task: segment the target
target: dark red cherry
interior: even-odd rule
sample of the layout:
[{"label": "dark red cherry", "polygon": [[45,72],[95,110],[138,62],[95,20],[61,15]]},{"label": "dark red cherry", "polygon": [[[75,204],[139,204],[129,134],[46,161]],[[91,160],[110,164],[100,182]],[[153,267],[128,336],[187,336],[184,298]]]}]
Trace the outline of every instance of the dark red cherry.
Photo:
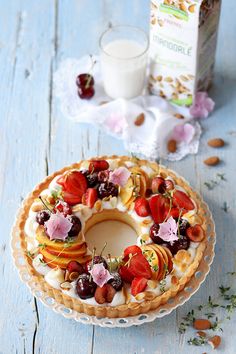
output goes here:
[{"label": "dark red cherry", "polygon": [[82,274],[81,274],[78,279],[76,285],[76,290],[78,294],[78,296],[82,299],[87,299],[93,297],[95,293],[97,286],[93,281],[91,275],[86,273]]},{"label": "dark red cherry", "polygon": [[158,236],[159,228],[159,224],[155,223],[155,225],[154,223],[150,229],[150,237],[154,243],[159,244],[163,244],[164,242],[165,241]]},{"label": "dark red cherry", "polygon": [[80,219],[74,215],[70,215],[66,218],[72,223],[72,226],[68,234],[69,237],[73,237],[78,235],[81,230],[82,227]]},{"label": "dark red cherry", "polygon": [[86,263],[86,269],[88,272],[91,271],[92,267],[92,265],[97,264],[98,264],[102,263],[104,267],[104,268],[108,269],[108,265],[104,257],[97,255],[98,256],[94,256],[93,261],[92,260]]},{"label": "dark red cherry", "polygon": [[50,216],[50,212],[46,210],[43,210],[39,211],[36,215],[36,222],[40,225],[44,225],[45,222],[49,220]]},{"label": "dark red cherry", "polygon": [[112,183],[108,182],[104,182],[106,183],[101,183],[98,187],[98,195],[100,199],[106,198],[110,196],[118,196],[118,187]]},{"label": "dark red cherry", "polygon": [[87,86],[85,87],[94,86],[94,79],[92,75],[85,73],[78,75],[76,79],[76,84],[78,87],[82,87]]},{"label": "dark red cherry", "polygon": [[123,282],[119,273],[115,272],[114,272],[110,274],[112,275],[110,276],[114,277],[107,282],[112,285],[113,288],[117,291],[121,290],[122,286],[123,286]]},{"label": "dark red cherry", "polygon": [[81,99],[90,99],[94,96],[95,92],[95,90],[93,86],[87,86],[89,87],[84,86],[80,86],[82,87],[78,87],[78,94]]}]

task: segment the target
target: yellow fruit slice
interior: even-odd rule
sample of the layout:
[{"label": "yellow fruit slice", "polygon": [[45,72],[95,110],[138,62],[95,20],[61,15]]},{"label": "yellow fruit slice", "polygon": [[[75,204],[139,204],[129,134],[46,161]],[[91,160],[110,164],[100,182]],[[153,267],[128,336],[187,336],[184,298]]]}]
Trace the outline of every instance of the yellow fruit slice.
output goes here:
[{"label": "yellow fruit slice", "polygon": [[160,263],[159,258],[156,252],[150,246],[146,245],[141,247],[142,249],[143,254],[148,261],[151,267],[152,275],[152,279],[156,280],[157,279],[158,279],[160,268]]},{"label": "yellow fruit slice", "polygon": [[80,249],[84,244],[84,240],[83,242],[80,236],[74,239],[73,242],[65,242],[53,240],[50,240],[46,234],[45,233],[44,228],[39,227],[36,234],[36,238],[39,243],[39,244],[44,245],[56,250],[61,250],[66,246],[64,245],[68,246],[68,249],[73,250]]},{"label": "yellow fruit slice", "polygon": [[132,178],[130,177],[127,182],[125,186],[120,189],[120,193],[119,193],[122,203],[126,205],[131,202],[134,198],[133,194],[134,190],[134,184]]},{"label": "yellow fruit slice", "polygon": [[84,255],[87,251],[87,247],[85,243],[84,243],[82,247],[80,249],[76,250],[72,250],[72,251],[67,247],[63,250],[57,250],[47,247],[44,248],[47,252],[54,256],[58,256],[68,258],[77,258]]},{"label": "yellow fruit slice", "polygon": [[53,268],[57,266],[58,266],[63,269],[65,269],[66,268],[68,263],[72,260],[74,260],[80,263],[81,264],[85,263],[92,258],[91,257],[90,255],[85,255],[78,257],[67,258],[58,256],[55,256],[49,253],[45,250],[41,249],[40,252],[43,256],[44,261],[48,264],[47,265]]}]

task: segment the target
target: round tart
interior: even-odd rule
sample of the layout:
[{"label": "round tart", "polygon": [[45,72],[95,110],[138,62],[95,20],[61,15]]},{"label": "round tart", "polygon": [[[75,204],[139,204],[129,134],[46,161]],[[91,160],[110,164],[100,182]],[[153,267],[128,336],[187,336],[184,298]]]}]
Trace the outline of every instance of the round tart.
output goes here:
[{"label": "round tart", "polygon": [[[60,303],[74,310],[99,317],[124,317],[137,315],[156,309],[182,290],[197,270],[207,244],[206,229],[207,221],[199,197],[185,181],[166,168],[153,162],[125,156],[112,156],[85,160],[64,168],[48,177],[38,185],[26,200],[18,221],[18,235],[30,273],[43,291]],[[102,249],[89,249],[86,239],[86,234],[91,227],[105,220],[114,220],[128,224],[135,230],[137,237],[135,244],[127,244],[121,254],[106,254],[106,246],[117,241],[109,234],[104,236],[106,243]]]}]

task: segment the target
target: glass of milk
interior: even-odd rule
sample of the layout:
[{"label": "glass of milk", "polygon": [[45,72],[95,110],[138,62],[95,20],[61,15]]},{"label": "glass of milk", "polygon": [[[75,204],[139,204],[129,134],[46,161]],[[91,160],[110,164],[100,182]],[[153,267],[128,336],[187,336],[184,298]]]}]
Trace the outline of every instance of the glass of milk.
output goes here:
[{"label": "glass of milk", "polygon": [[113,98],[125,98],[127,99],[135,97],[141,94],[143,90],[146,76],[147,56],[149,45],[149,39],[145,32],[137,27],[129,26],[114,26],[105,31],[100,38],[101,60],[101,64],[104,88],[107,95]]}]

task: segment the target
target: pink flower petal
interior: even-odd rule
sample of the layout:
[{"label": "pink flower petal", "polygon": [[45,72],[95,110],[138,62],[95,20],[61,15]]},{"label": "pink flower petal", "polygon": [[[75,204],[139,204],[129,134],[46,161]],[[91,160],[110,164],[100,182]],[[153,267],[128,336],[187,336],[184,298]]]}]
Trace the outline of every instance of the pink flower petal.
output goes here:
[{"label": "pink flower petal", "polygon": [[112,183],[120,186],[123,187],[125,186],[131,174],[131,172],[125,167],[120,167],[114,170],[114,171],[110,173],[109,178],[109,182],[113,182]]},{"label": "pink flower petal", "polygon": [[209,114],[209,113],[213,111],[215,105],[214,101],[210,98],[209,98],[207,93],[205,92],[200,92],[196,93],[193,105],[190,108],[190,114],[195,118],[207,118]]},{"label": "pink flower petal", "polygon": [[158,236],[165,241],[173,243],[174,241],[178,240],[177,232],[178,228],[178,226],[174,218],[171,216],[167,221],[162,223],[158,226],[160,226],[158,233]]},{"label": "pink flower petal", "polygon": [[100,264],[94,264],[90,273],[92,276],[94,282],[100,287],[101,287],[109,281],[112,277],[108,270],[106,269],[102,263],[98,263]]},{"label": "pink flower petal", "polygon": [[194,135],[195,131],[195,129],[191,124],[187,123],[183,125],[178,125],[174,127],[173,131],[172,138],[178,142],[182,142],[183,141],[187,143],[190,143]]},{"label": "pink flower petal", "polygon": [[117,114],[112,113],[107,119],[106,118],[105,124],[110,131],[117,134],[121,134],[126,125],[127,124],[124,116]]},{"label": "pink flower petal", "polygon": [[48,235],[50,239],[51,240],[55,239],[65,241],[66,237],[68,236],[68,232],[69,232],[72,226],[72,223],[61,213],[52,213],[49,219],[45,224],[46,230]]}]

